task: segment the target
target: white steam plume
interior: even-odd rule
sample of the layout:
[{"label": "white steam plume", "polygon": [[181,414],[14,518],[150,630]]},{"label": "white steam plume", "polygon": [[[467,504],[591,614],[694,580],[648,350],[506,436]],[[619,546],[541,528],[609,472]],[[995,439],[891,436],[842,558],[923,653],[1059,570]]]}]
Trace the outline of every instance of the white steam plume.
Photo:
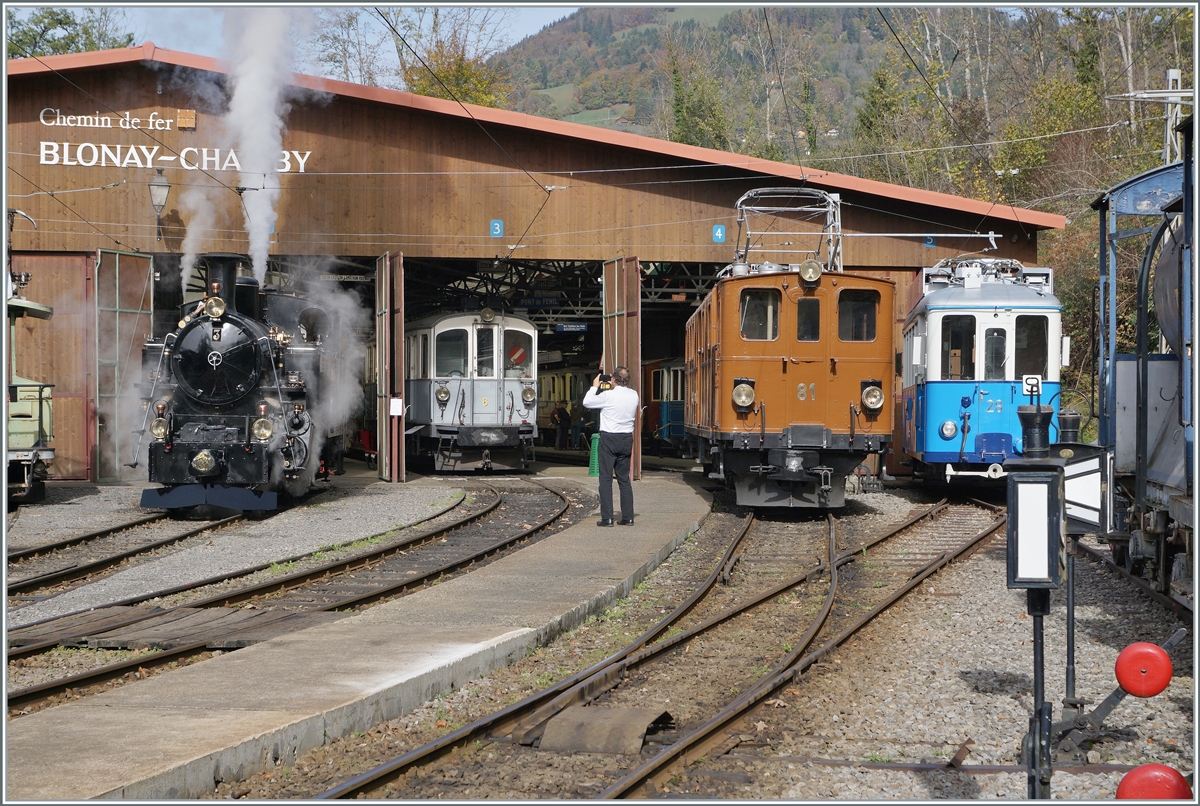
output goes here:
[{"label": "white steam plume", "polygon": [[285,117],[289,108],[286,95],[293,70],[294,43],[303,38],[309,12],[275,7],[247,7],[227,10],[225,16],[225,41],[230,44],[232,97],[223,122],[237,152],[240,164],[239,185],[248,189],[242,194],[249,249],[255,275],[261,284],[265,280],[271,232],[277,217],[275,206],[281,193],[278,174]]},{"label": "white steam plume", "polygon": [[179,204],[182,212],[188,216],[186,234],[181,247],[183,254],[180,266],[181,293],[186,295],[189,280],[192,274],[199,251],[203,244],[206,236],[210,234],[215,226],[216,206],[207,188],[199,186],[191,186],[181,195]]}]

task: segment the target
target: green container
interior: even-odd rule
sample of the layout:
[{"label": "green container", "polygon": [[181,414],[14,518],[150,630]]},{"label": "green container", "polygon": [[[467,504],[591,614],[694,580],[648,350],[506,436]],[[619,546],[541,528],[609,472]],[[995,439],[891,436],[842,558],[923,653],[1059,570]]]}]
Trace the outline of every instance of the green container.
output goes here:
[{"label": "green container", "polygon": [[593,434],[591,440],[591,444],[589,465],[589,469],[588,473],[589,477],[599,477],[598,453],[600,436],[599,434]]}]

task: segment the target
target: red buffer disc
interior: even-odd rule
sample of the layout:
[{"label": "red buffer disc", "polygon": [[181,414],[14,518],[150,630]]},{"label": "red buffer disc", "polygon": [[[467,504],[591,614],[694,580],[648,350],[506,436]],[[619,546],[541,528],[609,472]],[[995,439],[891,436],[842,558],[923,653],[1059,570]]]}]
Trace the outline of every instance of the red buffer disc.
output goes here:
[{"label": "red buffer disc", "polygon": [[510,361],[514,364],[522,364],[526,356],[524,348],[520,346],[515,346],[510,350],[509,355]]},{"label": "red buffer disc", "polygon": [[1115,667],[1116,678],[1119,684],[1127,693],[1140,698],[1152,697],[1164,691],[1172,678],[1173,667],[1167,652],[1155,644],[1144,642],[1139,642],[1127,646],[1118,656]]},{"label": "red buffer disc", "polygon": [[1173,768],[1162,764],[1150,763],[1135,768],[1125,775],[1119,784],[1116,793],[1118,799],[1156,800],[1193,799],[1192,791],[1185,777]]}]

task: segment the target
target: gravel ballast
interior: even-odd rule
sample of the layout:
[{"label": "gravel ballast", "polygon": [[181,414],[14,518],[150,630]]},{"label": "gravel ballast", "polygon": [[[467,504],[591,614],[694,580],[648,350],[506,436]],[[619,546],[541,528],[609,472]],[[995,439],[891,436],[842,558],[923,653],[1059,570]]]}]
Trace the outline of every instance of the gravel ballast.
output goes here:
[{"label": "gravel ballast", "polygon": [[72,613],[146,594],[161,589],[190,584],[218,575],[311,553],[321,549],[392,531],[429,517],[462,500],[463,490],[439,479],[420,485],[407,485],[401,489],[379,482],[362,487],[346,484],[329,489],[306,504],[259,522],[244,522],[220,531],[204,544],[143,563],[87,585],[9,612],[6,620],[10,629],[40,620]]},{"label": "gravel ballast", "polygon": [[[673,797],[821,800],[1025,799],[1028,787],[1023,773],[970,774],[971,764],[1020,764],[1019,747],[1032,707],[1032,619],[1027,616],[1025,592],[1007,590],[1003,536],[968,558],[946,568],[806,674],[751,719],[751,740],[722,757],[703,760],[667,788]],[[707,570],[697,559],[725,541],[738,520],[735,513],[714,512],[699,531],[630,594],[606,612],[514,664],[362,734],[337,739],[299,759],[295,766],[220,785],[212,796],[263,799],[306,798],[512,702],[613,652],[656,620]],[[1076,596],[1077,694],[1095,704],[1113,691],[1116,654],[1133,641],[1163,642],[1181,625],[1172,615],[1096,563],[1079,560]],[[1090,749],[1089,762],[1135,765],[1155,760],[1189,773],[1194,763],[1192,640],[1190,636],[1172,653],[1176,673],[1168,690],[1148,701],[1127,697],[1106,721],[1103,737]],[[510,776],[467,781],[435,769],[398,787],[394,798],[577,798],[586,770],[633,766],[634,758],[586,754],[559,757],[544,752]],[[853,497],[842,514],[881,524],[897,522],[932,499],[920,489],[901,489]],[[1065,591],[1058,591],[1045,622],[1047,696],[1058,719],[1064,694]],[[1122,773],[1078,774],[1058,772],[1050,784],[1054,799],[1113,799]],[[967,741],[972,742],[963,770],[916,772],[855,766],[875,762],[922,762],[943,765]],[[829,766],[825,761],[849,762],[852,766]]]}]

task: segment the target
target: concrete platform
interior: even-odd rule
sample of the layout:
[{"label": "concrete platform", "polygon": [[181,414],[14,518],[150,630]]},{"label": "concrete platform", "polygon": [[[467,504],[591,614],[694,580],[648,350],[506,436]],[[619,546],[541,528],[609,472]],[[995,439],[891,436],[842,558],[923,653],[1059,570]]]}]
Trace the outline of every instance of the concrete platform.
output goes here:
[{"label": "concrete platform", "polygon": [[[703,521],[711,502],[698,483],[678,474],[648,474],[635,485],[635,527],[595,527],[595,517],[462,577],[337,622],[294,633],[110,692],[13,720],[7,724],[6,800],[157,799],[195,798],[212,791],[218,781],[238,780],[275,765],[294,765],[297,756],[327,741],[409,712],[430,699],[523,656],[529,650],[574,627],[630,591]],[[555,473],[593,485],[584,468],[558,468]]]}]

